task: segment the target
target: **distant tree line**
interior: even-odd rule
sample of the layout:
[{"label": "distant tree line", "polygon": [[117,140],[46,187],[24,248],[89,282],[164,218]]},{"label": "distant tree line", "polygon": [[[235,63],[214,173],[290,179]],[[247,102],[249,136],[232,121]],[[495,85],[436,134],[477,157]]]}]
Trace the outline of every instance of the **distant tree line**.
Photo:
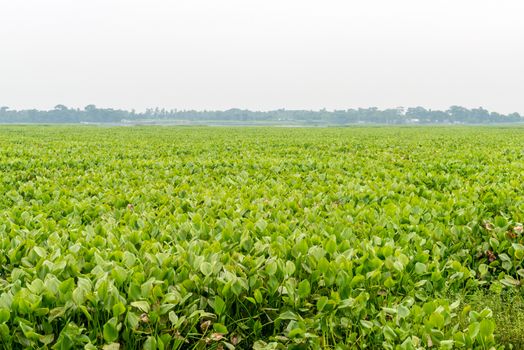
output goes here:
[{"label": "distant tree line", "polygon": [[230,122],[269,122],[277,124],[294,123],[339,125],[365,123],[390,124],[448,124],[452,123],[475,124],[524,122],[524,117],[517,113],[507,114],[501,114],[481,108],[470,109],[454,105],[445,111],[426,109],[422,107],[385,109],[381,110],[375,107],[329,111],[323,109],[318,111],[306,110],[290,110],[282,109],[271,111],[254,111],[238,109],[231,109],[223,111],[169,110],[157,108],[138,113],[133,110],[131,111],[107,108],[98,108],[94,105],[89,105],[82,109],[69,108],[63,105],[57,105],[51,110],[38,110],[34,109],[20,110],[13,110],[6,107],[0,107],[0,123],[83,123],[162,122],[175,121],[196,122],[217,122],[221,121]]}]

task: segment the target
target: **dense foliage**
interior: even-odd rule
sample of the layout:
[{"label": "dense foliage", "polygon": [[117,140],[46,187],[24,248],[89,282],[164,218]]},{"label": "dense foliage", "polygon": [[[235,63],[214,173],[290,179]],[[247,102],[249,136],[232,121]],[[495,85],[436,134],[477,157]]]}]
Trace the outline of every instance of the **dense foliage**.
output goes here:
[{"label": "dense foliage", "polygon": [[478,310],[469,307],[467,295],[480,290],[499,295],[508,289],[520,294],[524,255],[523,235],[524,207],[524,129],[498,128],[211,128],[125,128],[4,126],[0,131],[0,311],[0,343],[3,348],[170,349],[360,349],[489,348],[497,346],[496,325],[490,309]]},{"label": "dense foliage", "polygon": [[74,109],[58,104],[54,109],[47,111],[35,110],[11,110],[7,107],[0,107],[0,123],[78,123],[82,122],[101,123],[148,123],[217,124],[236,124],[329,125],[342,125],[364,123],[391,124],[447,124],[460,123],[464,124],[523,123],[524,119],[519,113],[503,114],[488,111],[482,108],[469,109],[458,106],[452,106],[447,111],[429,110],[422,107],[410,108],[398,108],[381,110],[377,108],[365,108],[329,111],[325,110],[316,111],[306,110],[287,110],[283,109],[265,112],[236,109],[221,111],[172,110],[160,109],[149,109],[142,113],[108,108],[98,108],[91,104],[82,109]]}]

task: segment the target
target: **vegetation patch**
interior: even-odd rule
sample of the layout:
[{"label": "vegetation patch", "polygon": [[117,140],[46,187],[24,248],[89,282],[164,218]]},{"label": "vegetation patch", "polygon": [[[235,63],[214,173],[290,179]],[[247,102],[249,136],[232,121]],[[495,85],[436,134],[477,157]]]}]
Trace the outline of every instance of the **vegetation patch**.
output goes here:
[{"label": "vegetation patch", "polygon": [[524,129],[520,128],[293,128],[166,128],[158,127],[106,128],[70,126],[8,126],[0,130],[0,347],[12,349],[38,348],[43,349],[346,349],[500,349],[520,342],[524,248],[523,226],[524,218]]}]

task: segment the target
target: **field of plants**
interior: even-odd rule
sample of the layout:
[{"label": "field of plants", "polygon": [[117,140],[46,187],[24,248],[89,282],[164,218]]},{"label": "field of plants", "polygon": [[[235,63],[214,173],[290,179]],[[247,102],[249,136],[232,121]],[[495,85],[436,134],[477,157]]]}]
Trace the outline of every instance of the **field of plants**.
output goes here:
[{"label": "field of plants", "polygon": [[509,325],[524,326],[517,307],[524,275],[524,128],[482,127],[226,128],[182,127],[1,126],[0,137],[0,347],[7,349],[314,349],[473,349],[510,348]]}]

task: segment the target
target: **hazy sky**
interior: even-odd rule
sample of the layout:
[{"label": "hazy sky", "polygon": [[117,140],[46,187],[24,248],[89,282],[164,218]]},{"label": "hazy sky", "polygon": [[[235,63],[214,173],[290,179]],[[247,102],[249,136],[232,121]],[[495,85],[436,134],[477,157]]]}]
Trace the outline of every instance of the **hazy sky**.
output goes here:
[{"label": "hazy sky", "polygon": [[50,108],[59,103],[79,108],[93,102],[96,106],[141,109],[154,106],[184,109],[227,109],[233,107],[265,110],[278,108],[297,109],[341,109],[374,106],[382,108],[420,105],[431,108],[444,108],[456,104],[472,107],[480,106],[501,112],[524,112],[524,0],[336,0],[44,0],[0,0],[0,104],[16,108]]}]

